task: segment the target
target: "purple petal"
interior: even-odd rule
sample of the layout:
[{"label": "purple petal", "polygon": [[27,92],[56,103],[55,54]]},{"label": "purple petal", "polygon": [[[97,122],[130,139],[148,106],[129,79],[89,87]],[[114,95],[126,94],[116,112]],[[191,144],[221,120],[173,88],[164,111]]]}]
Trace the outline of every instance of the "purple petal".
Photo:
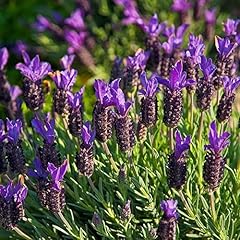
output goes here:
[{"label": "purple petal", "polygon": [[67,55],[63,56],[60,60],[60,64],[63,69],[68,69],[69,71],[74,60],[75,56],[74,54],[70,54],[72,55]]},{"label": "purple petal", "polygon": [[3,47],[5,48],[1,48],[0,51],[0,70],[3,70],[5,67],[8,61],[9,55],[7,48]]},{"label": "purple petal", "polygon": [[176,218],[178,217],[177,210],[177,204],[178,204],[177,200],[169,199],[171,200],[168,200],[162,201],[160,206],[162,210],[164,213],[164,215],[167,219]]}]

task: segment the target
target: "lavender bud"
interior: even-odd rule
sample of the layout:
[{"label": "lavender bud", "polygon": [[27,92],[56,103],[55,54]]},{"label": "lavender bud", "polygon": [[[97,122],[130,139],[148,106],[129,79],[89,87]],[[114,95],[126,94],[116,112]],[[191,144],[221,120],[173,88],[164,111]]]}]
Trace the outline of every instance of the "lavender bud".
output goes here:
[{"label": "lavender bud", "polygon": [[121,210],[121,220],[124,221],[128,220],[130,218],[131,214],[131,202],[132,201],[128,200],[127,201],[123,206]]},{"label": "lavender bud", "polygon": [[124,164],[122,164],[121,166],[120,164],[119,175],[118,173],[118,178],[120,182],[125,182],[127,175],[126,168]]},{"label": "lavender bud", "polygon": [[92,218],[92,222],[96,228],[97,227],[98,227],[102,225],[102,221],[99,215],[95,212],[94,213]]}]

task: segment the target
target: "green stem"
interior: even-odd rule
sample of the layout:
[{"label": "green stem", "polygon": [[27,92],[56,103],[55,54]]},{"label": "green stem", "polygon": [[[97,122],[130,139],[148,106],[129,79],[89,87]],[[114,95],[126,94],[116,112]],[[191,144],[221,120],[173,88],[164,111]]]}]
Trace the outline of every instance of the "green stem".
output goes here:
[{"label": "green stem", "polygon": [[170,142],[170,148],[172,152],[174,149],[174,129],[173,128],[169,128],[169,132]]},{"label": "green stem", "polygon": [[200,123],[199,127],[198,136],[198,141],[200,144],[202,137],[203,126],[204,116],[204,111],[201,111],[200,121],[199,125]]},{"label": "green stem", "polygon": [[118,168],[115,163],[111,153],[106,142],[103,142],[102,145],[105,152],[107,156],[108,157],[113,169],[117,172],[118,172]]},{"label": "green stem", "polygon": [[19,235],[23,238],[27,240],[32,240],[32,238],[27,235],[23,232],[22,233],[22,229],[21,231],[18,227],[15,227],[13,230]]},{"label": "green stem", "polygon": [[57,213],[59,217],[64,224],[67,228],[68,229],[71,231],[72,231],[72,227],[70,225],[63,215],[62,212],[59,212]]},{"label": "green stem", "polygon": [[215,203],[214,192],[212,191],[209,192],[210,200],[210,204],[212,215],[214,222],[215,222],[217,217],[215,207]]},{"label": "green stem", "polygon": [[190,111],[190,120],[191,128],[193,128],[193,119],[194,105],[194,95],[192,91],[190,94],[191,95],[190,98],[190,104],[191,104],[190,108],[191,106]]}]

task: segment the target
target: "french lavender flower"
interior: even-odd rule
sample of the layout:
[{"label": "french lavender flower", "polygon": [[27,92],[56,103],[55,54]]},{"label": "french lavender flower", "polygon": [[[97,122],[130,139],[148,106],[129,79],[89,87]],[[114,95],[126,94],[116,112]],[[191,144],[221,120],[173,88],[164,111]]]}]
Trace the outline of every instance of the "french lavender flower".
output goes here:
[{"label": "french lavender flower", "polygon": [[234,92],[240,84],[240,77],[239,77],[235,79],[226,76],[223,81],[224,87],[224,92],[220,100],[217,110],[217,114],[216,119],[217,117],[218,122],[222,122],[227,120],[230,118],[232,110],[232,106],[235,99],[235,94]]},{"label": "french lavender flower", "polygon": [[65,70],[69,70],[70,72],[71,68],[71,67],[75,58],[75,55],[73,54],[69,54],[71,55],[65,55],[60,59],[60,63],[61,67]]},{"label": "french lavender flower", "polygon": [[97,101],[95,105],[93,116],[94,114],[94,124],[96,132],[96,139],[102,142],[106,142],[107,140],[111,138],[114,119],[113,112],[111,108],[114,104],[113,99],[113,97],[111,93],[111,88],[118,89],[119,87],[120,79],[117,79],[113,81],[113,82],[109,84],[103,81],[104,80],[97,79],[96,81],[95,79],[94,87],[97,100]]},{"label": "french lavender flower", "polygon": [[123,206],[121,210],[121,220],[124,221],[128,220],[131,216],[131,200],[127,200],[127,201]]},{"label": "french lavender flower", "polygon": [[24,215],[24,201],[27,195],[28,190],[27,187],[19,183],[15,184],[11,181],[9,181],[9,182],[6,186],[2,185],[0,185],[0,226],[7,230],[11,230],[15,228],[19,222],[23,219]]},{"label": "french lavender flower", "polygon": [[204,11],[209,0],[196,0],[194,4],[194,19],[196,20],[200,20],[200,19],[203,15]]},{"label": "french lavender flower", "polygon": [[218,187],[223,177],[225,164],[226,162],[226,158],[222,156],[222,151],[228,146],[230,142],[229,143],[230,134],[227,132],[225,132],[220,135],[218,135],[217,129],[215,120],[213,121],[210,126],[209,137],[209,145],[205,145],[205,149],[207,152],[206,151],[205,161],[203,169],[203,177],[208,186],[208,187],[211,191],[215,191]]},{"label": "french lavender flower", "polygon": [[9,164],[9,168],[11,172],[16,173],[20,173],[24,174],[26,170],[25,163],[25,158],[23,154],[23,148],[22,150],[20,135],[22,127],[22,123],[20,119],[15,120],[11,120],[7,119],[7,124],[6,122],[7,130],[7,137],[8,141],[6,145],[6,157]]},{"label": "french lavender flower", "polygon": [[150,53],[149,51],[145,51],[141,49],[138,49],[134,56],[132,57],[129,56],[127,59],[127,63],[123,77],[122,82],[123,80],[123,86],[124,92],[130,92],[134,89],[133,88],[138,86],[139,84],[139,76],[141,72],[145,69]]},{"label": "french lavender flower", "polygon": [[4,104],[8,104],[10,100],[9,89],[9,84],[6,77],[5,72],[5,67],[8,61],[9,55],[7,48],[1,48],[0,51],[0,102],[2,102]]},{"label": "french lavender flower", "polygon": [[63,71],[57,71],[53,73],[49,74],[55,83],[57,88],[56,89],[54,93],[53,99],[54,103],[54,111],[60,115],[67,116],[69,112],[68,97],[68,96],[71,92],[72,87],[74,84],[76,80],[77,74],[77,70],[73,69],[69,70],[67,69]]},{"label": "french lavender flower", "polygon": [[52,163],[48,163],[48,165],[47,170],[43,168],[41,160],[37,159],[35,159],[34,164],[35,169],[30,169],[28,174],[33,177],[36,178],[37,182],[37,194],[40,201],[42,205],[54,213],[58,213],[62,211],[65,205],[65,192],[63,182],[64,176],[67,171],[69,165],[68,160],[66,160],[58,167],[57,167]]},{"label": "french lavender flower", "polygon": [[162,240],[172,240],[176,239],[176,227],[178,218],[177,207],[178,202],[176,200],[170,199],[169,200],[165,200],[161,202],[161,206],[160,204],[161,209],[164,213],[160,221],[157,231],[157,239]]},{"label": "french lavender flower", "polygon": [[151,18],[148,23],[144,25],[144,30],[146,34],[145,46],[147,51],[150,51],[150,55],[148,61],[148,66],[154,71],[156,71],[159,65],[160,61],[160,48],[161,46],[159,38],[160,33],[162,32],[165,26],[165,24],[163,23],[159,23],[158,20],[157,14],[154,14]]},{"label": "french lavender flower", "polygon": [[215,8],[213,9],[206,9],[204,13],[205,21],[205,33],[206,39],[210,40],[213,39],[214,35],[215,28],[216,22],[216,10]]},{"label": "french lavender flower", "polygon": [[122,58],[121,58],[117,56],[114,60],[113,65],[111,71],[111,75],[109,83],[110,81],[110,83],[116,79],[121,78],[122,78],[123,74]]},{"label": "french lavender flower", "polygon": [[167,127],[174,128],[178,125],[182,115],[183,107],[183,100],[182,89],[195,83],[193,79],[187,79],[187,74],[183,70],[183,65],[182,60],[179,60],[172,69],[168,80],[160,77],[157,77],[159,81],[159,83],[165,86],[164,91],[164,114],[163,121]]},{"label": "french lavender flower", "polygon": [[157,120],[158,109],[157,102],[157,98],[156,94],[159,89],[158,88],[158,80],[154,74],[148,79],[147,78],[146,72],[142,72],[140,76],[141,83],[142,85],[142,89],[138,93],[144,97],[141,99],[141,121],[147,126],[145,127],[150,127],[155,125]]},{"label": "french lavender flower", "polygon": [[[187,78],[195,80],[195,82],[197,82],[199,77],[199,64],[201,60],[201,55],[202,57],[205,47],[201,35],[197,36],[195,36],[192,34],[190,34],[189,37],[188,49],[186,50],[185,57],[185,66],[187,74]],[[192,86],[191,86],[187,88],[188,91],[192,91],[194,87]]]},{"label": "french lavender flower", "polygon": [[181,47],[183,40],[184,35],[189,25],[185,24],[183,24],[176,28],[174,25],[164,27],[163,36],[167,37],[167,41],[162,43],[162,51],[163,51],[162,55],[160,71],[160,75],[164,78],[168,78],[169,76],[170,71],[172,67],[179,59],[183,58],[183,52]]},{"label": "french lavender flower", "polygon": [[64,23],[69,27],[74,29],[78,31],[82,31],[86,30],[86,28],[85,23],[83,18],[84,14],[82,10],[81,9],[77,9],[73,12],[72,12],[70,17],[65,19]]},{"label": "french lavender flower", "polygon": [[224,76],[230,76],[233,65],[233,52],[234,50],[237,46],[237,44],[231,43],[231,42],[228,37],[222,38],[221,38],[217,36],[215,38],[215,46],[218,53],[218,56],[216,62],[216,66],[217,68],[215,73],[214,82],[215,89],[219,89],[223,84],[223,80],[222,82]]},{"label": "french lavender flower", "polygon": [[90,122],[86,122],[83,126],[82,131],[82,142],[80,147],[80,151],[76,154],[76,161],[77,167],[80,173],[85,176],[90,177],[91,177],[94,171],[94,147],[95,131],[92,130]]},{"label": "french lavender flower", "polygon": [[211,59],[209,58],[208,60],[205,56],[201,56],[201,61],[199,65],[201,70],[203,74],[203,77],[199,79],[197,83],[196,94],[197,102],[197,106],[201,111],[205,111],[209,109],[210,108],[210,104],[213,97],[214,91],[213,80],[213,76],[216,70],[216,68]]},{"label": "french lavender flower", "polygon": [[188,15],[190,8],[191,10],[192,4],[187,0],[174,0],[171,8],[172,10],[179,13],[180,17],[181,23],[186,23],[188,20]]},{"label": "french lavender flower", "polygon": [[50,119],[50,114],[49,114],[45,117],[44,122],[43,122],[37,118],[34,118],[31,122],[34,129],[43,139],[43,145],[38,148],[38,153],[44,169],[47,169],[48,163],[50,162],[54,164],[55,166],[59,167],[61,164],[61,157],[59,152],[56,147],[55,136],[54,130],[55,126],[55,121],[54,119]]},{"label": "french lavender flower", "polygon": [[44,96],[42,84],[42,79],[51,71],[51,67],[49,63],[45,62],[40,62],[40,60],[39,55],[36,55],[31,61],[29,56],[26,52],[22,52],[22,56],[24,61],[24,63],[19,63],[16,65],[16,69],[20,70],[21,74],[24,76],[23,85],[23,94],[26,104],[31,110],[35,111],[39,110],[42,106],[44,102]]},{"label": "french lavender flower", "polygon": [[234,20],[235,19],[230,19],[228,18],[226,22],[223,24],[223,28],[225,35],[225,36],[229,37],[229,38],[232,44],[233,43],[238,42],[238,39],[237,39],[239,35],[238,31],[238,27],[240,23],[240,19]]},{"label": "french lavender flower", "polygon": [[131,118],[128,114],[131,108],[133,103],[125,100],[125,97],[123,92],[120,88],[116,89],[112,88],[111,90],[113,97],[116,110],[115,128],[117,141],[121,151],[126,152],[130,152],[133,147],[135,143],[135,139],[134,126],[133,122]]},{"label": "french lavender flower", "polygon": [[4,140],[6,139],[6,135],[4,131],[4,124],[3,120],[0,119],[0,174],[1,174],[7,171],[7,163],[4,152],[4,146],[5,148]]},{"label": "french lavender flower", "polygon": [[187,157],[190,146],[191,139],[190,135],[185,138],[183,138],[183,137],[179,131],[177,130],[175,133],[175,139],[176,141],[174,151],[169,157],[169,159],[167,169],[168,183],[169,187],[177,189],[180,189],[185,184],[186,180],[186,175],[187,171],[186,162]]},{"label": "french lavender flower", "polygon": [[68,124],[69,130],[72,135],[77,137],[81,135],[82,128],[83,122],[83,105],[82,101],[84,90],[86,88],[82,87],[79,91],[74,94],[69,94],[68,99],[68,103],[70,107],[70,109],[68,117]]}]

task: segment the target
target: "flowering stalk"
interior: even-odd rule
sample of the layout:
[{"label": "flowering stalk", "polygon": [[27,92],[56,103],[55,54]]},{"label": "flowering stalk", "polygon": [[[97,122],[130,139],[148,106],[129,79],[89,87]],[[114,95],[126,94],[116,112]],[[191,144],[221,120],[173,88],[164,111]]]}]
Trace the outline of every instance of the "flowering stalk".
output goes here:
[{"label": "flowering stalk", "polygon": [[124,221],[128,220],[131,216],[131,202],[132,201],[128,200],[127,201],[123,206],[121,210],[121,220]]},{"label": "flowering stalk", "polygon": [[110,77],[109,83],[110,81],[110,83],[116,79],[122,78],[123,74],[122,58],[121,58],[117,56],[118,57],[115,57],[112,67]]},{"label": "flowering stalk", "polygon": [[46,62],[40,62],[40,58],[37,54],[31,61],[29,55],[25,52],[23,50],[22,54],[22,58],[23,56],[24,63],[19,63],[16,65],[16,69],[20,70],[21,74],[24,76],[23,85],[23,94],[26,104],[31,110],[35,111],[39,110],[42,106],[44,102],[44,96],[42,84],[42,79],[50,72],[51,68],[50,64]]},{"label": "flowering stalk", "polygon": [[178,13],[179,13],[181,24],[189,22],[189,10],[191,9],[192,5],[188,0],[174,0],[171,9],[172,7],[172,10]]},{"label": "flowering stalk", "polygon": [[172,199],[168,200],[162,201],[160,206],[162,210],[164,213],[160,221],[157,231],[157,235],[159,240],[174,240],[176,237],[176,228],[178,216],[177,209],[177,201]]},{"label": "flowering stalk", "polygon": [[201,20],[199,19],[203,16],[205,8],[206,8],[206,3],[207,5],[208,0],[196,0],[194,6],[194,19],[197,20]]},{"label": "flowering stalk", "polygon": [[214,35],[215,28],[216,22],[216,9],[206,9],[204,13],[205,21],[205,35],[206,39],[211,40],[213,39]]}]

